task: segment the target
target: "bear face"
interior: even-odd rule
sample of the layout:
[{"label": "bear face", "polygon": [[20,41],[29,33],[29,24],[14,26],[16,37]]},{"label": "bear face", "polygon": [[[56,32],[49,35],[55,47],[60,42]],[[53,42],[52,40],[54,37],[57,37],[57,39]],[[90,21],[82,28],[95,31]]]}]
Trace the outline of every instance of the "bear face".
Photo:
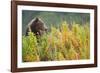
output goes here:
[{"label": "bear face", "polygon": [[26,30],[26,37],[28,34],[28,32],[33,32],[36,36],[40,36],[44,34],[47,30],[47,28],[43,21],[42,20],[38,18],[35,18],[30,21]]}]

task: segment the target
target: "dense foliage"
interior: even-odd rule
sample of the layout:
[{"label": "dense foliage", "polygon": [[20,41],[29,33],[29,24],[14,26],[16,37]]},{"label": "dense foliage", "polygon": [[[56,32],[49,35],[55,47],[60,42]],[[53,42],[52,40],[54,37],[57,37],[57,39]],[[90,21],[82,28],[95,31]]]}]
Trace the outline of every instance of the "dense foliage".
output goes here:
[{"label": "dense foliage", "polygon": [[64,23],[62,22],[65,21],[69,24],[72,25],[74,23],[82,25],[87,24],[87,23],[90,24],[90,14],[88,13],[83,13],[69,12],[60,12],[46,11],[41,11],[27,10],[23,10],[22,13],[22,33],[24,36],[26,32],[26,28],[29,22],[36,17],[37,17],[43,20],[43,21],[49,29],[50,27],[51,29],[51,26],[57,27],[56,28],[60,26],[60,24]]},{"label": "dense foliage", "polygon": [[27,62],[40,61],[54,61],[58,60],[56,61],[63,60],[72,60],[89,59],[90,57],[90,33],[89,29],[90,30],[88,25],[83,25],[73,24],[71,28],[69,28],[68,24],[65,22],[63,22],[59,28],[58,28],[51,26],[51,31],[50,31],[47,33],[37,38],[34,33],[30,32],[29,31],[29,36],[24,36],[23,34],[22,43],[23,47],[22,48],[22,54],[23,62]]}]

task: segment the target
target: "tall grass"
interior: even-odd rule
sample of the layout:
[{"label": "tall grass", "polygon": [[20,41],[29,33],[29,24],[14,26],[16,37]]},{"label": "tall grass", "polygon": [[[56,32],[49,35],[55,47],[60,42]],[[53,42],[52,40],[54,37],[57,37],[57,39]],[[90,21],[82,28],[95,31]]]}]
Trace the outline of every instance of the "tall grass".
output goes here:
[{"label": "tall grass", "polygon": [[69,29],[68,24],[65,22],[63,22],[60,27],[61,28],[56,28],[52,26],[51,27],[51,31],[46,34],[43,35],[37,39],[35,35],[33,34],[35,33],[29,32],[29,36],[23,36],[22,41],[22,46],[23,44],[22,50],[22,54],[23,62],[27,62],[40,61],[53,61],[68,60],[72,60],[89,59],[90,57],[90,34],[89,27],[90,26],[86,25],[73,24],[71,29]]}]

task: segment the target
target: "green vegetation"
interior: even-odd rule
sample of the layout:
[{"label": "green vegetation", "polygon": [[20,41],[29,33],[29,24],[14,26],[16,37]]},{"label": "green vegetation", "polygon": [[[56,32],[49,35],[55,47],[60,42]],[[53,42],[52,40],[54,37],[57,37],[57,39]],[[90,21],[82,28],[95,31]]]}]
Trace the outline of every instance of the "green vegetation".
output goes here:
[{"label": "green vegetation", "polygon": [[75,24],[74,23],[82,25],[89,24],[90,24],[90,14],[88,13],[83,13],[69,12],[60,12],[46,11],[42,11],[28,10],[23,10],[22,13],[22,35],[25,35],[26,31],[26,28],[29,22],[36,17],[41,18],[39,19],[43,19],[42,20],[50,30],[51,26],[53,26],[57,28],[64,22],[62,21],[66,21],[69,25]]},{"label": "green vegetation", "polygon": [[43,35],[37,39],[34,33],[30,32],[29,31],[29,36],[24,36],[23,34],[22,43],[22,57],[23,62],[27,62],[40,61],[53,61],[68,60],[72,60],[89,59],[90,57],[90,32],[89,25],[85,24],[87,25],[80,25],[73,23],[72,27],[71,28],[70,30],[69,27],[67,23],[65,22],[63,22],[59,28],[57,28],[53,26],[50,27],[51,31],[46,34]]}]

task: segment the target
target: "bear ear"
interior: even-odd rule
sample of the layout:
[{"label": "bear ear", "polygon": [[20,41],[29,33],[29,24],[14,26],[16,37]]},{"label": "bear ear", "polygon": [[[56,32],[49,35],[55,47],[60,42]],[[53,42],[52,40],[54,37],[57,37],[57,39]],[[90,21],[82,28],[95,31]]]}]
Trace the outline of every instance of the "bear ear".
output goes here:
[{"label": "bear ear", "polygon": [[36,17],[35,20],[35,22],[38,22],[39,20],[40,19]]}]

